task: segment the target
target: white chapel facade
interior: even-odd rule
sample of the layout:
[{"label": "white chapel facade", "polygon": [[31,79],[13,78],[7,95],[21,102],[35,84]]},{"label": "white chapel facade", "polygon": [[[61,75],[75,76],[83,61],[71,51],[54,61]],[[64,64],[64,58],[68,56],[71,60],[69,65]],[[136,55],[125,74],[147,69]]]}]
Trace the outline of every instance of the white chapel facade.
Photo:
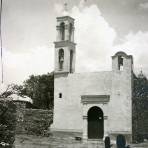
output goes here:
[{"label": "white chapel facade", "polygon": [[133,60],[132,56],[127,54],[123,52],[117,52],[112,58],[112,71],[106,71],[86,73],[75,73],[76,46],[74,42],[74,19],[69,16],[63,16],[61,17],[57,17],[57,38],[55,44],[55,60],[54,83],[54,115],[53,119],[52,130],[58,131],[75,132],[81,134],[83,139],[103,139],[105,135],[113,136],[119,134],[123,134],[131,139],[132,135],[132,86],[133,64]]}]

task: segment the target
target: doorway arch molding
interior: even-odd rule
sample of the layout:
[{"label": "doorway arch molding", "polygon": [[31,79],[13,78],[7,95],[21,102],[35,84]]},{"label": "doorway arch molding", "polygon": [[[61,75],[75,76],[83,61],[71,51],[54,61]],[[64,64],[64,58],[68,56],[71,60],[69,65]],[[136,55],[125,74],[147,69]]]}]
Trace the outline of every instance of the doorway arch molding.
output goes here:
[{"label": "doorway arch molding", "polygon": [[94,107],[94,106],[99,108],[103,111],[104,125],[104,136],[107,135],[108,131],[107,126],[108,128],[107,124],[108,126],[108,105],[110,98],[110,96],[108,95],[85,95],[81,96],[81,102],[83,106],[83,113],[82,117],[83,121],[83,139],[85,140],[89,139],[88,134],[88,112],[90,109],[90,108]]}]

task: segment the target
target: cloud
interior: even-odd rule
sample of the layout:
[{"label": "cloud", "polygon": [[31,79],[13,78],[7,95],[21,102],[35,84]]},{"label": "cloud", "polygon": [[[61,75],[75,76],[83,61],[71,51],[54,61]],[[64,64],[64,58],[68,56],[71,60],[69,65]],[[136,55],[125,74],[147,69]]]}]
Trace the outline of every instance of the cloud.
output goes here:
[{"label": "cloud", "polygon": [[148,2],[144,2],[146,3],[140,3],[140,8],[144,9],[148,9]]},{"label": "cloud", "polygon": [[130,32],[126,37],[125,35],[124,42],[124,43],[117,45],[112,48],[114,48],[113,51],[115,51],[115,52],[121,49],[122,50],[128,53],[133,55],[134,59],[134,64],[135,72],[139,72],[142,69],[147,76],[148,76],[148,64],[147,66],[148,58],[148,32],[143,32],[139,31],[136,33],[134,33]]},{"label": "cloud", "polygon": [[59,3],[55,3],[54,5],[54,9],[57,14],[58,15],[59,15],[63,12],[64,8],[63,5],[62,5]]},{"label": "cloud", "polygon": [[[79,7],[75,7],[69,12],[71,16],[75,18],[75,29],[76,27],[75,37],[77,45],[76,50],[77,48],[77,52],[76,59],[77,57],[76,70],[77,72],[92,71],[96,71],[105,70],[109,67],[108,65],[112,62],[109,60],[110,56],[109,51],[116,36],[116,33],[113,28],[111,28],[101,15],[101,13],[96,5],[92,5],[87,8],[84,3],[81,2]],[[38,75],[36,74],[41,74],[49,72],[53,70],[54,62],[54,46],[46,47],[48,46],[38,46],[40,47],[35,47],[25,52],[12,52],[9,50],[4,50],[4,77],[5,83],[20,83],[27,79],[29,75],[33,74]],[[57,3],[54,8],[58,15],[61,16],[61,11],[63,11],[63,6]]]},{"label": "cloud", "polygon": [[[128,54],[132,54],[134,57],[134,63],[136,71],[140,70],[142,68],[144,72],[148,75],[147,57],[148,53],[148,32],[142,32],[140,31],[136,33],[130,33],[123,38],[122,44],[114,45],[114,40],[118,37],[115,29],[111,27],[102,15],[99,9],[96,5],[85,6],[85,3],[81,2],[78,7],[74,6],[68,13],[75,19],[75,42],[77,43],[76,48],[76,72],[83,72],[102,71],[111,70],[111,57],[115,52],[123,50]],[[54,45],[49,47],[45,45],[46,46],[41,46],[32,48],[32,50],[21,53],[15,53],[8,50],[4,50],[4,74],[5,82],[8,83],[16,82],[20,83],[24,80],[28,78],[29,75],[34,74],[41,74],[49,72],[54,69]],[[57,3],[54,7],[57,15],[61,17],[61,11],[63,11],[63,6]],[[53,29],[57,29],[55,25]]]},{"label": "cloud", "polygon": [[41,46],[43,47],[38,47],[28,52],[24,53],[14,53],[7,50],[4,50],[4,81],[6,84],[11,83],[21,83],[26,79],[27,79],[29,75],[33,74],[37,75],[38,74],[43,74],[49,72],[53,70],[53,60],[54,62],[53,55],[54,47],[47,47]]},{"label": "cloud", "polygon": [[77,59],[76,68],[77,72],[92,71],[102,71],[111,70],[111,56],[115,54],[116,52],[120,51],[124,51],[128,54],[132,54],[134,58],[134,66],[136,74],[139,70],[140,72],[141,68],[148,77],[148,68],[147,64],[148,60],[147,61],[148,55],[148,32],[145,32],[139,31],[136,33],[129,32],[124,38],[122,38],[123,42],[117,45],[114,45],[114,42],[118,36],[117,35],[116,31],[112,28],[102,16],[100,11],[96,5],[92,5],[88,7],[84,6],[82,10],[81,8],[83,7],[74,7],[72,10],[71,14],[75,19],[75,26],[76,30],[75,35],[77,45],[76,50],[77,48]]},{"label": "cloud", "polygon": [[114,41],[116,37],[116,33],[114,29],[109,26],[105,19],[101,16],[101,12],[100,11],[96,5],[92,5],[88,7],[85,6],[82,10],[82,6],[80,7],[74,7],[72,10],[71,14],[75,19],[75,37],[77,45],[76,50],[77,48],[77,59],[76,70],[79,72],[89,71],[93,71],[108,70],[111,62],[109,59],[110,59],[109,51],[112,47]]}]

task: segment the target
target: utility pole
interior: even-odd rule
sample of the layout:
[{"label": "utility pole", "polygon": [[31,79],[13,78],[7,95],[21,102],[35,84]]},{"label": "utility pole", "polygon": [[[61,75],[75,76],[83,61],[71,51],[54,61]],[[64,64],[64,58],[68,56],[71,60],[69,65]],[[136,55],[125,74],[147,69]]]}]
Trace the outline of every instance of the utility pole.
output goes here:
[{"label": "utility pole", "polygon": [[2,6],[3,2],[2,4],[3,1],[1,0],[0,13],[0,43],[1,57],[1,81],[3,84],[3,47],[2,42],[3,44],[2,39]]}]

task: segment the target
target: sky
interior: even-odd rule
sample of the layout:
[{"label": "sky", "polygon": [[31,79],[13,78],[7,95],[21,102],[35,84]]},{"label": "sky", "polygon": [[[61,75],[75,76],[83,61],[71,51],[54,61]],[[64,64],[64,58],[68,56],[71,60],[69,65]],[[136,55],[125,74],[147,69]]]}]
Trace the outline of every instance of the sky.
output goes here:
[{"label": "sky", "polygon": [[[148,0],[24,0],[3,0],[2,27],[3,51],[4,73],[4,83],[8,84],[15,83],[20,84],[32,74],[36,75],[41,74],[45,74],[54,70],[54,41],[56,41],[56,17],[63,15],[64,9],[64,3],[67,3],[68,14],[75,19],[75,32],[76,52],[76,72],[82,72],[105,71],[111,70],[111,57],[118,51],[123,51],[130,55],[133,55],[134,59],[134,72],[137,73],[142,70],[145,75],[148,76],[148,7]],[[1,73],[1,66],[0,71]]]}]

